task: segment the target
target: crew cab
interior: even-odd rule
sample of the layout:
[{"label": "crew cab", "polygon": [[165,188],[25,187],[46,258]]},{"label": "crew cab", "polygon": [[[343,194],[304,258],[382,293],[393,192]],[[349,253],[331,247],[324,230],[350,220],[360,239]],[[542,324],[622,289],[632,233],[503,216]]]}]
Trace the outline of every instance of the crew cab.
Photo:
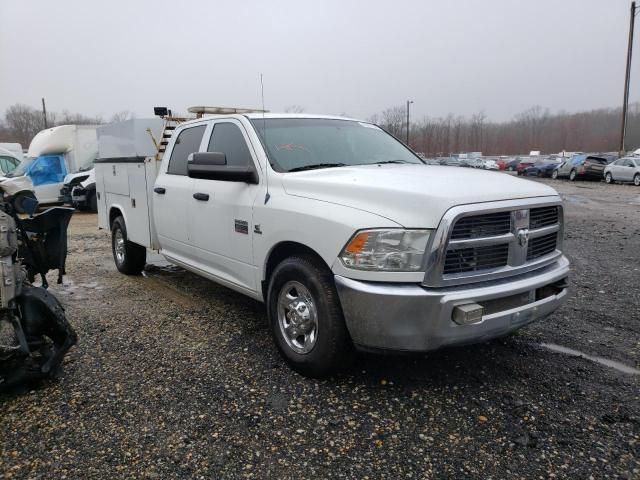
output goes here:
[{"label": "crew cab", "polygon": [[[487,171],[426,164],[406,146],[374,124],[353,119],[320,115],[257,113],[217,114],[179,123],[169,134],[155,123],[137,126],[138,136],[124,132],[116,138],[117,126],[99,136],[99,142],[116,142],[115,151],[127,151],[120,159],[112,153],[96,160],[96,182],[100,227],[111,230],[113,256],[119,272],[138,275],[145,266],[147,248],[159,251],[170,262],[265,303],[273,339],[286,361],[303,375],[324,376],[338,367],[353,350],[423,352],[446,346],[479,342],[511,333],[522,326],[550,315],[566,300],[569,263],[563,252],[563,206],[557,191],[545,185]],[[169,138],[163,155],[152,149],[158,137]],[[123,147],[133,137],[136,146]]]}]

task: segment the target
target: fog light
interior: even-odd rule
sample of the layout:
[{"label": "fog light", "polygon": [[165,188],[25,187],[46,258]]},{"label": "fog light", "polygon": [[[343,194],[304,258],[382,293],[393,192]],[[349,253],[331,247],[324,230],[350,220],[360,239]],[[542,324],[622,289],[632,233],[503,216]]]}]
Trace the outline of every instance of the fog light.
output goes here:
[{"label": "fog light", "polygon": [[455,323],[461,325],[465,325],[475,323],[481,321],[483,315],[484,309],[481,305],[474,303],[457,306],[453,310],[452,318]]}]

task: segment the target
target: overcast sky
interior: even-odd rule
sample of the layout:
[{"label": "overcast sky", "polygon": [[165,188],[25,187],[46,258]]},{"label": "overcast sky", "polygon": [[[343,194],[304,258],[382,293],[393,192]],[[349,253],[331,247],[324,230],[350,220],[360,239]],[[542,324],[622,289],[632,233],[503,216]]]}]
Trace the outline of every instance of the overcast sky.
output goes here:
[{"label": "overcast sky", "polygon": [[[263,72],[266,108],[276,112],[293,103],[303,106],[307,112],[338,114],[365,117],[412,98],[412,117],[470,114],[483,110],[490,119],[503,120],[534,105],[570,111],[621,105],[622,99],[630,0],[534,0],[298,1],[172,1],[0,0],[0,113],[16,101],[38,107],[44,95],[49,110],[108,116],[117,111],[130,110],[138,116],[151,116],[153,106],[168,106],[183,112],[192,105],[260,107],[260,76]],[[631,99],[640,101],[640,62],[640,24],[637,29]]]}]

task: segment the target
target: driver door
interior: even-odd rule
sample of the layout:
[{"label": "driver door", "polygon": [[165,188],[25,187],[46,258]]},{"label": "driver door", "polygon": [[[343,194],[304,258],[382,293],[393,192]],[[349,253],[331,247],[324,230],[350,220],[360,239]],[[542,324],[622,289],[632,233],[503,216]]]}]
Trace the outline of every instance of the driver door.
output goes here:
[{"label": "driver door", "polygon": [[[260,189],[260,185],[234,181],[203,179],[194,178],[188,209],[190,213],[190,228],[194,250],[194,257],[200,269],[222,281],[251,292],[257,291],[255,269],[253,262],[253,206]],[[206,151],[224,153],[226,157],[226,167],[252,165],[259,172],[256,156],[243,125],[237,119],[221,119],[212,122],[208,134]]]}]

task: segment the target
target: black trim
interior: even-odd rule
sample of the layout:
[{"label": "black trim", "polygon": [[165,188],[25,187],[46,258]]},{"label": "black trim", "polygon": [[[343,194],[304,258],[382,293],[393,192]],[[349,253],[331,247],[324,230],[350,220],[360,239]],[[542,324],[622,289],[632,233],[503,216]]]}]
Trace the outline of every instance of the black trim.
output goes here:
[{"label": "black trim", "polygon": [[103,158],[97,159],[93,162],[96,164],[101,163],[144,163],[147,157],[134,156],[136,157],[123,157]]}]

